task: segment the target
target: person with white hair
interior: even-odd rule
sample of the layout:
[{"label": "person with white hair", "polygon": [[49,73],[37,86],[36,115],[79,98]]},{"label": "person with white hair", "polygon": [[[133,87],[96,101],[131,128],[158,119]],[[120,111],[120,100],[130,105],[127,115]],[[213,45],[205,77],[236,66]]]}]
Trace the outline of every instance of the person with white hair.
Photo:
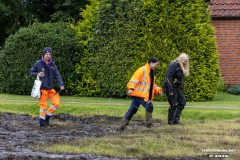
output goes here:
[{"label": "person with white hair", "polygon": [[186,99],[183,93],[184,76],[185,77],[189,76],[189,56],[185,53],[181,53],[176,60],[172,61],[169,65],[167,70],[165,79],[164,81],[163,90],[167,97],[170,106],[168,110],[168,123],[169,125],[180,124],[180,118],[182,111],[184,108],[186,104]]}]

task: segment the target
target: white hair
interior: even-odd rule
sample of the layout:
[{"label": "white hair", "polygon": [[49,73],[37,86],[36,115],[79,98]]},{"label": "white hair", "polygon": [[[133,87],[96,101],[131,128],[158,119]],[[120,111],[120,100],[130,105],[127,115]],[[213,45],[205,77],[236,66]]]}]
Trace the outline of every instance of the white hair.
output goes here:
[{"label": "white hair", "polygon": [[[186,75],[186,77],[189,76],[190,72],[189,74],[189,56],[185,53],[181,53],[176,60],[179,62],[181,70],[183,71],[185,77]],[[184,59],[182,58],[187,59],[187,61],[184,65],[181,60]]]}]

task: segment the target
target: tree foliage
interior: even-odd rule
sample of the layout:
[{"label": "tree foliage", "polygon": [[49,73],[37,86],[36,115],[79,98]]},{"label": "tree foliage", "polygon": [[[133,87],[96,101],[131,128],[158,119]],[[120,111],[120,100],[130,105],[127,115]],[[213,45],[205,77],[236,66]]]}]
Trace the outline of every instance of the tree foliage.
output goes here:
[{"label": "tree foliage", "polygon": [[0,45],[2,45],[7,37],[9,37],[7,36],[14,33],[22,26],[27,26],[25,25],[29,22],[26,19],[27,12],[23,5],[22,4],[22,0],[7,0],[9,1],[0,0],[0,36]]},{"label": "tree foliage", "polygon": [[81,51],[77,44],[78,42],[75,35],[75,31],[70,28],[67,24],[63,23],[47,23],[45,24],[37,23],[27,28],[22,28],[15,34],[8,37],[6,41],[5,45],[1,52],[2,57],[0,62],[0,73],[1,77],[0,82],[0,91],[5,93],[24,94],[30,94],[32,87],[34,78],[29,75],[29,71],[33,64],[41,57],[43,48],[47,46],[52,47],[53,51],[53,60],[56,64],[61,74],[67,90],[71,93],[73,92],[68,88],[69,80],[74,78],[75,74],[73,66],[80,60],[81,54],[76,54],[77,51]]},{"label": "tree foliage", "polygon": [[0,46],[4,44],[5,39],[10,35],[15,33],[19,28],[24,27],[31,25],[35,22],[57,22],[61,21],[68,22],[76,22],[83,18],[79,14],[81,10],[85,7],[85,5],[89,3],[88,0],[80,0],[82,1],[76,0],[35,0],[0,0],[0,32],[1,36],[0,37]]},{"label": "tree foliage", "polygon": [[93,68],[95,64],[92,61],[93,54],[89,52],[89,42],[92,38],[93,32],[92,30],[95,24],[96,19],[98,10],[99,10],[99,0],[89,0],[91,1],[91,5],[87,5],[85,9],[81,13],[82,18],[83,16],[83,20],[78,22],[79,23],[75,26],[71,25],[76,31],[77,32],[76,36],[77,36],[79,40],[79,44],[83,49],[84,54],[82,56],[81,61],[80,61],[75,65],[76,77],[76,78],[71,80],[70,85],[69,87],[77,93],[78,95],[83,96],[93,96],[98,95],[99,91],[99,88],[97,84],[96,73],[96,72]]}]

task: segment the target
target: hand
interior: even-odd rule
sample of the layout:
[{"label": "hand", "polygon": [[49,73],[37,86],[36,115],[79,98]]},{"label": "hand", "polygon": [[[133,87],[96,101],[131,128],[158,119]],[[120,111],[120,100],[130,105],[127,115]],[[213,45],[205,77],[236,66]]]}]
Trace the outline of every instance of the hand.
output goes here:
[{"label": "hand", "polygon": [[163,92],[161,91],[159,91],[159,95],[162,96]]},{"label": "hand", "polygon": [[131,94],[133,90],[131,89],[129,89],[127,93],[128,95],[132,95]]},{"label": "hand", "polygon": [[44,72],[39,72],[38,75],[40,77],[44,77],[45,76]]},{"label": "hand", "polygon": [[64,90],[66,88],[64,86],[60,86],[60,90]]},{"label": "hand", "polygon": [[169,93],[170,96],[174,95],[172,94],[174,93]]}]

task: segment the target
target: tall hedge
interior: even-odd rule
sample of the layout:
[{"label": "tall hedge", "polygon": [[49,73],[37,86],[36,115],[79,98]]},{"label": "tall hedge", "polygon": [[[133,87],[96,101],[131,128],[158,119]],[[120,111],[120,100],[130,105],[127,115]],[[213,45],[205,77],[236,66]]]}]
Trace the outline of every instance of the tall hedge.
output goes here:
[{"label": "tall hedge", "polygon": [[76,32],[76,36],[78,37],[79,41],[79,45],[82,47],[83,53],[81,60],[75,65],[75,69],[77,77],[71,81],[70,82],[70,88],[75,91],[77,95],[84,96],[96,96],[98,95],[100,90],[98,84],[97,86],[96,72],[93,68],[95,64],[91,60],[93,56],[89,49],[89,43],[92,38],[93,32],[93,28],[95,24],[96,19],[98,10],[99,10],[99,0],[90,0],[91,4],[92,5],[87,5],[85,9],[81,13],[82,18],[83,16],[83,20],[78,22],[79,23],[75,26],[71,26]]},{"label": "tall hedge", "polygon": [[144,47],[142,54],[149,54],[154,53],[160,60],[160,66],[158,70],[158,82],[162,83],[165,77],[165,74],[168,64],[178,56],[180,52],[185,52],[191,56],[190,65],[190,76],[186,80],[184,88],[184,92],[188,100],[193,101],[201,101],[212,100],[217,90],[219,79],[219,70],[218,59],[216,49],[216,43],[214,35],[214,30],[211,24],[210,15],[206,9],[207,7],[205,3],[201,0],[184,0],[186,1],[178,0],[173,1],[171,0],[165,0],[161,1],[157,0],[146,0],[144,11],[145,15],[145,25],[143,33],[144,37],[139,38],[143,49]]},{"label": "tall hedge", "polygon": [[[121,0],[117,1],[111,0],[93,0],[97,6],[97,10],[86,10],[90,16],[85,16],[83,21],[87,22],[91,19],[91,27],[87,30],[89,34],[86,43],[87,62],[82,67],[88,68],[88,72],[92,73],[90,77],[93,82],[91,88],[96,91],[96,95],[103,96],[115,96],[120,97],[125,96],[126,90],[125,86],[130,77],[137,68],[145,64],[150,56],[156,56],[160,61],[160,65],[157,69],[157,83],[161,86],[164,79],[168,64],[178,56],[181,52],[185,52],[189,54],[191,58],[190,65],[190,71],[191,75],[186,79],[184,92],[188,100],[193,101],[199,101],[212,100],[216,92],[219,79],[219,68],[213,27],[211,26],[210,15],[207,9],[205,2],[201,0],[165,0],[161,1],[157,0],[131,0]],[[78,28],[86,27],[87,23],[79,23]],[[76,70],[78,72],[82,70],[78,67]]]},{"label": "tall hedge", "polygon": [[113,96],[120,97],[126,95],[126,84],[130,77],[132,73],[131,69],[134,65],[134,63],[138,60],[134,58],[137,54],[136,48],[137,48],[138,37],[142,36],[141,35],[142,19],[142,14],[141,9],[143,5],[143,1],[139,0],[131,0],[133,1],[125,0],[116,1],[114,0],[110,0],[106,1],[101,1],[98,14],[96,19],[96,23],[94,27],[92,38],[89,44],[90,51],[93,55],[92,60],[94,68],[96,72],[98,85],[100,88],[100,96]]},{"label": "tall hedge", "polygon": [[[41,57],[43,48],[47,46],[52,47],[53,51],[53,60],[56,64],[61,74],[67,90],[71,93],[71,89],[68,88],[69,79],[74,78],[75,74],[74,67],[76,63],[80,61],[81,55],[75,53],[81,51],[81,48],[78,47],[78,41],[75,36],[76,32],[67,25],[69,24],[61,23],[47,23],[45,24],[37,23],[27,28],[22,28],[15,34],[8,37],[5,43],[5,45],[2,51],[3,57],[1,58],[0,69],[0,75],[2,75],[0,82],[0,91],[5,93],[24,94],[30,94],[33,84],[34,79],[29,75],[29,71],[33,64]],[[57,90],[60,89],[55,86]]]}]

